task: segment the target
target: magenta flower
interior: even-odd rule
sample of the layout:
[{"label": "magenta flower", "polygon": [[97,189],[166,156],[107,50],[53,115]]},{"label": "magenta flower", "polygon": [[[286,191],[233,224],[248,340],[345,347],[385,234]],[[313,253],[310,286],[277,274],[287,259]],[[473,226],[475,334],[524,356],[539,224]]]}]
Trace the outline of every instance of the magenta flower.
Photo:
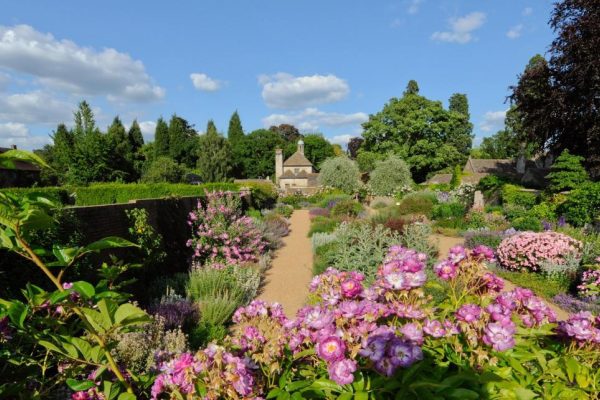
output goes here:
[{"label": "magenta flower", "polygon": [[352,278],[349,278],[341,283],[341,290],[344,297],[350,298],[354,298],[358,296],[362,291],[362,286],[360,282]]},{"label": "magenta flower", "polygon": [[471,324],[475,322],[480,319],[481,315],[481,308],[474,304],[465,304],[456,311],[455,315],[458,320]]},{"label": "magenta flower", "polygon": [[413,323],[407,323],[400,328],[400,331],[405,339],[406,339],[410,342],[420,345],[423,343],[423,332],[421,328],[417,324]]},{"label": "magenta flower", "polygon": [[344,358],[346,347],[345,343],[339,338],[335,336],[330,336],[320,341],[317,345],[316,348],[317,355],[327,362],[333,362]]},{"label": "magenta flower", "polygon": [[442,325],[440,321],[434,320],[426,320],[424,323],[423,327],[423,331],[430,336],[434,337],[435,338],[440,338],[444,336],[445,336],[446,332]]},{"label": "magenta flower", "polygon": [[454,264],[458,264],[459,263],[467,257],[467,253],[466,249],[462,246],[455,246],[450,249],[448,255],[448,260]]},{"label": "magenta flower", "polygon": [[353,374],[357,368],[356,362],[354,360],[346,359],[342,359],[334,362],[329,365],[328,370],[329,375],[330,379],[341,385],[351,384],[354,380],[354,376]]},{"label": "magenta flower", "polygon": [[448,260],[445,260],[434,266],[434,271],[438,277],[444,280],[451,280],[456,276],[458,267],[457,265]]},{"label": "magenta flower", "polygon": [[492,346],[493,349],[497,351],[504,351],[514,347],[515,343],[513,335],[514,333],[514,325],[507,323],[502,323],[494,322],[488,324],[484,330],[483,341],[488,345]]},{"label": "magenta flower", "polygon": [[477,257],[487,261],[492,262],[495,260],[494,251],[490,248],[486,246],[482,245],[478,245],[472,249],[472,253],[471,254],[475,257]]}]

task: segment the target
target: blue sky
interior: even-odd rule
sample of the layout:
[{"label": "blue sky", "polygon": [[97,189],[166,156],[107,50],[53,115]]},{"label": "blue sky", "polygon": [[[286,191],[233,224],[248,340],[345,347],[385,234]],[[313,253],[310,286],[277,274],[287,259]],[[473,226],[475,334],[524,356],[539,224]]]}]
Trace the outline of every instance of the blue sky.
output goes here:
[{"label": "blue sky", "polygon": [[134,0],[122,1],[22,1],[4,2],[0,19],[0,147],[16,144],[22,148],[38,148],[49,141],[48,136],[60,121],[71,125],[73,111],[79,101],[86,98],[95,110],[98,124],[104,129],[117,113],[127,125],[137,117],[147,138],[152,140],[154,123],[159,116],[167,118],[175,112],[203,131],[208,119],[214,119],[220,131],[226,131],[230,115],[237,108],[246,132],[274,124],[292,123],[307,132],[319,131],[339,144],[361,133],[360,123],[380,109],[392,97],[401,96],[408,80],[416,79],[424,96],[446,102],[453,92],[467,93],[477,141],[502,127],[508,89],[532,55],[545,52],[554,35],[547,24],[552,7],[551,1],[483,0],[460,1],[408,0],[397,1],[285,0],[232,1],[228,0],[163,2]]}]

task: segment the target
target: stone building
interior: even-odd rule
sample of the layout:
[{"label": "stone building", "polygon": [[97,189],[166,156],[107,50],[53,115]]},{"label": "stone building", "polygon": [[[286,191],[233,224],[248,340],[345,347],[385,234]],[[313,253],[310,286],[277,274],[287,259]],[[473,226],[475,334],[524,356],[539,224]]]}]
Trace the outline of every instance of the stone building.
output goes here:
[{"label": "stone building", "polygon": [[299,192],[307,194],[312,193],[319,187],[318,180],[318,173],[315,172],[314,167],[304,154],[304,142],[300,139],[297,150],[294,154],[284,161],[282,149],[276,149],[275,160],[275,175],[277,188],[289,193]]}]

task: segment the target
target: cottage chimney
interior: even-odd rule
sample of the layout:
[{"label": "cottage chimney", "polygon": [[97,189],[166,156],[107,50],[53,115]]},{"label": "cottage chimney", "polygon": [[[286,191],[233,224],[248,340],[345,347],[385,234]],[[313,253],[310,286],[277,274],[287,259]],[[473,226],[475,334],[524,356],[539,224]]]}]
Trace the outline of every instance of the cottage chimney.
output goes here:
[{"label": "cottage chimney", "polygon": [[304,155],[304,144],[303,140],[299,140],[298,143],[298,149],[297,151],[303,155]]},{"label": "cottage chimney", "polygon": [[275,151],[275,181],[278,186],[279,182],[279,178],[283,173],[283,154],[282,149],[278,148]]}]

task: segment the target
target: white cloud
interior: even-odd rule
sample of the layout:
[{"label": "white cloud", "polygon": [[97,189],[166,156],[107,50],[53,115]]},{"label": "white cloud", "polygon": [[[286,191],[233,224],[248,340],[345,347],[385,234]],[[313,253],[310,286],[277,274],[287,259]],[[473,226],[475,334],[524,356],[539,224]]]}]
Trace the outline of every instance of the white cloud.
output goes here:
[{"label": "white cloud", "polygon": [[6,123],[0,123],[0,138],[26,137],[29,133],[28,129],[25,125],[21,123],[8,122]]},{"label": "white cloud", "polygon": [[509,29],[506,34],[507,37],[511,39],[515,39],[521,36],[523,27],[522,23],[518,25],[514,26]]},{"label": "white cloud", "polygon": [[420,6],[423,2],[423,0],[410,0],[407,10],[409,14],[416,14],[419,12]]},{"label": "white cloud", "polygon": [[189,75],[192,81],[195,88],[201,91],[206,91],[211,92],[219,90],[221,87],[221,82],[212,78],[207,75],[203,73],[193,73]]},{"label": "white cloud", "polygon": [[10,77],[9,75],[4,73],[1,70],[0,72],[0,91],[2,91],[7,87],[9,82],[10,82]]},{"label": "white cloud", "polygon": [[130,55],[111,48],[105,48],[100,51],[89,47],[82,47],[69,40],[58,40],[52,34],[39,32],[29,25],[17,25],[12,27],[0,26],[0,67],[31,75],[42,85],[77,95],[106,95],[110,101],[134,101],[138,102],[151,101],[163,98],[166,91],[153,83],[141,61],[132,59]]},{"label": "white cloud", "polygon": [[67,102],[57,99],[42,91],[33,91],[33,92],[5,95],[0,95],[0,120],[11,121],[15,121],[21,123],[49,123],[54,124],[72,120],[72,113],[76,106]]},{"label": "white cloud", "polygon": [[156,124],[156,122],[152,121],[141,121],[143,122],[139,122],[140,130],[141,130],[145,140],[153,140],[155,132]]},{"label": "white cloud", "polygon": [[332,113],[324,112],[314,108],[308,108],[300,112],[283,114],[272,114],[262,119],[264,127],[268,127],[273,125],[288,124],[292,124],[302,131],[316,131],[322,126],[336,127],[343,126],[358,125],[368,120],[368,114],[360,112],[350,114]]},{"label": "white cloud", "polygon": [[499,130],[504,126],[504,122],[507,110],[499,111],[489,111],[484,114],[483,120],[480,124],[480,129],[485,132],[489,132],[493,130]]},{"label": "white cloud", "polygon": [[464,44],[473,40],[472,32],[481,27],[484,23],[486,18],[486,14],[482,12],[473,12],[459,18],[453,18],[449,21],[451,29],[450,31],[434,32],[431,37],[434,40],[446,42],[450,42]]},{"label": "white cloud", "polygon": [[290,74],[284,73],[278,73],[270,76],[266,75],[259,76],[259,84],[262,85],[262,98],[269,107],[285,109],[298,109],[314,105],[337,102],[349,95],[350,89],[346,81],[333,75],[322,75],[302,76],[296,77]]},{"label": "white cloud", "polygon": [[342,135],[338,135],[333,137],[330,141],[335,144],[340,144],[338,145],[346,146],[350,140],[354,137],[356,136],[348,134],[344,134]]},{"label": "white cloud", "polygon": [[532,15],[533,11],[533,8],[531,7],[525,7],[527,8],[523,9],[522,14],[523,16],[527,16]]}]

